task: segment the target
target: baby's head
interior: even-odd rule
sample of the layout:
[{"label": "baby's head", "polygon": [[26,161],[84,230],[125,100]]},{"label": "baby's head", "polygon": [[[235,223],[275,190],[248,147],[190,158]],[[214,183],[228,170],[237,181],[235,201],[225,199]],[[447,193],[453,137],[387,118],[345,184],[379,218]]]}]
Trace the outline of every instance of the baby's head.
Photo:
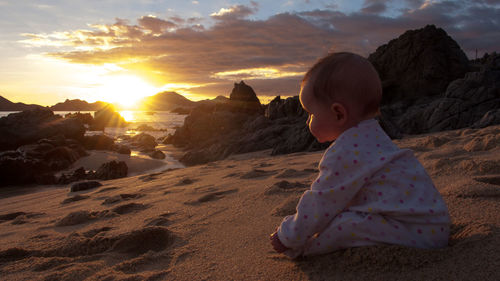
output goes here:
[{"label": "baby's head", "polygon": [[321,59],[305,74],[302,84],[300,95],[300,100],[304,109],[309,112],[308,124],[312,134],[321,142],[333,141],[344,131],[364,120],[372,118],[377,115],[382,94],[381,82],[375,69],[369,61],[358,55],[345,52],[333,53]]}]

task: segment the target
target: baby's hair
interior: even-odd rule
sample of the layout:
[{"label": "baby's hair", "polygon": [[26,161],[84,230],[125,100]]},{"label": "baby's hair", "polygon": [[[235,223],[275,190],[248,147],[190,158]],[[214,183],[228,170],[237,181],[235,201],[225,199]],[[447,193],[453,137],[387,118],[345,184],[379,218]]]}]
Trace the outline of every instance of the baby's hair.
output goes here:
[{"label": "baby's hair", "polygon": [[[302,82],[303,87],[305,82],[313,82],[313,94],[319,101],[331,103],[332,102],[350,102],[353,106],[353,100],[356,105],[360,104],[362,116],[375,116],[378,112],[382,94],[381,82],[377,72],[371,63],[366,59],[358,55],[347,52],[340,52],[336,53],[331,53],[317,61],[308,71],[305,75]],[[308,80],[315,79],[312,81]]]}]

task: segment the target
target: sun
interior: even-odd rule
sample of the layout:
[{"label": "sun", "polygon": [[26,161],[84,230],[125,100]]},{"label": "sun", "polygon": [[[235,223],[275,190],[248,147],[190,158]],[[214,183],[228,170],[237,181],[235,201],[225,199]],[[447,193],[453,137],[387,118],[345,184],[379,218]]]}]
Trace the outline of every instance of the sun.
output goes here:
[{"label": "sun", "polygon": [[152,95],[160,91],[159,89],[153,86],[137,76],[129,75],[117,75],[115,76],[110,76],[104,80],[100,84],[97,88],[98,99],[102,101],[118,104],[126,108],[133,108],[141,98]]}]

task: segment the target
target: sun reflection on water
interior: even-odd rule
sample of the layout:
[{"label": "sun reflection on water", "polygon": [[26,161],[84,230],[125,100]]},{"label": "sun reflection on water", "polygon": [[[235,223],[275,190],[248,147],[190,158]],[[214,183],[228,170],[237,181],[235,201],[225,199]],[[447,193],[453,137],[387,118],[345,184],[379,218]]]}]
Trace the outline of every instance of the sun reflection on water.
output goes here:
[{"label": "sun reflection on water", "polygon": [[119,113],[127,122],[131,122],[136,120],[135,116],[135,112],[133,111],[120,111]]}]

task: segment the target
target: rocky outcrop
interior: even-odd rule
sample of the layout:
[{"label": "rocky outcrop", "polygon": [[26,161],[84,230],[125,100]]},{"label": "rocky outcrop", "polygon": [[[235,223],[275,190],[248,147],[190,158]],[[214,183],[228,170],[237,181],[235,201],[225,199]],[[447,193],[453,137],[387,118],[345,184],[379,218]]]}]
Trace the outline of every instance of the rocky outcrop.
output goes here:
[{"label": "rocky outcrop", "polygon": [[22,145],[34,143],[40,139],[49,138],[59,135],[67,139],[81,140],[85,132],[85,128],[80,120],[73,118],[63,118],[58,115],[54,115],[51,110],[43,108],[37,108],[37,109],[10,114],[8,116],[0,118],[0,151],[15,149]]},{"label": "rocky outcrop", "polygon": [[451,81],[463,77],[468,70],[468,59],[460,47],[444,30],[433,25],[429,25],[421,29],[407,31],[396,39],[392,40],[388,43],[377,48],[368,58],[378,71],[383,84],[383,104],[389,104],[399,102],[403,102],[407,104],[412,104],[417,100],[442,94],[446,89]]},{"label": "rocky outcrop", "polygon": [[38,109],[39,109],[43,108],[39,105],[30,104],[26,104],[18,102],[19,103],[14,103],[7,99],[1,96],[0,97],[0,111],[20,111]]},{"label": "rocky outcrop", "polygon": [[108,105],[99,110],[94,113],[94,122],[91,126],[90,130],[104,130],[105,127],[124,127],[128,125],[128,124],[125,120],[119,113],[114,110],[113,106]]},{"label": "rocky outcrop", "polygon": [[464,78],[458,79],[450,83],[444,95],[426,104],[410,107],[405,114],[396,119],[398,127],[405,133],[410,134],[432,132],[469,127],[483,127],[491,125],[500,124],[500,118],[497,117],[500,109],[500,55],[491,55],[479,71],[467,73]]},{"label": "rocky outcrop", "polygon": [[262,114],[263,110],[262,106],[253,89],[242,81],[239,83],[235,83],[229,98],[229,100],[226,104],[229,110],[235,112],[239,112],[247,114]]},{"label": "rocky outcrop", "polygon": [[126,177],[128,172],[128,167],[125,162],[121,161],[117,162],[118,161],[111,161],[101,165],[98,169],[95,174],[95,178],[105,180],[121,178]]}]

